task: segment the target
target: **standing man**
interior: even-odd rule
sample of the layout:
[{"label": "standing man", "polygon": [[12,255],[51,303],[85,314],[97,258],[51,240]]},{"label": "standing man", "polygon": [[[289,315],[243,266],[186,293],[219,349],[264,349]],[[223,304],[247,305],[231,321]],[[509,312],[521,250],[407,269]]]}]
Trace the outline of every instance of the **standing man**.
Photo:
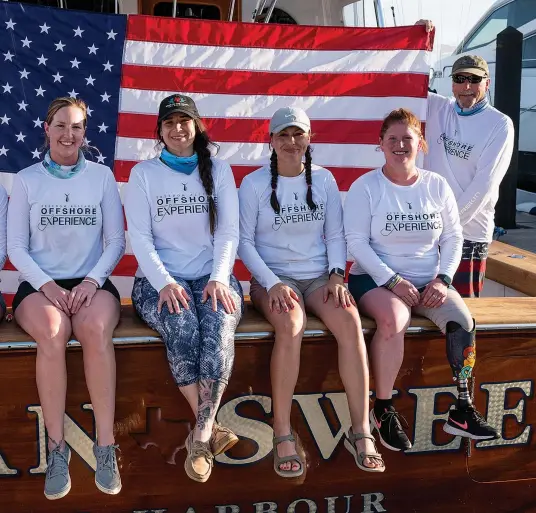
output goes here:
[{"label": "standing man", "polygon": [[[493,237],[495,207],[499,194],[499,186],[509,166],[513,150],[514,138],[514,128],[511,119],[490,105],[486,94],[490,86],[489,69],[485,60],[475,55],[464,55],[454,62],[451,75],[453,97],[446,98],[433,93],[429,93],[426,132],[429,152],[425,157],[424,168],[438,173],[446,178],[456,197],[464,239],[461,263],[454,277],[446,277],[463,297],[479,297],[482,290],[489,244]],[[429,32],[434,27],[430,21],[422,20],[416,23],[426,25]]]}]

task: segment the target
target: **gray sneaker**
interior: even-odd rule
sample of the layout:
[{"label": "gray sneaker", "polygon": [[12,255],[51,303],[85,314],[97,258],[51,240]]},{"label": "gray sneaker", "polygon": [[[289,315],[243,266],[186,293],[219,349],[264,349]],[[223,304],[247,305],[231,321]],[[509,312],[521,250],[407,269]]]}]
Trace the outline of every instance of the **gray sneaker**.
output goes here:
[{"label": "gray sneaker", "polygon": [[71,454],[70,448],[65,444],[63,452],[58,444],[49,454],[47,460],[47,469],[46,473],[44,493],[47,499],[54,500],[62,498],[69,493],[71,486],[71,482],[68,465],[70,460]]},{"label": "gray sneaker", "polygon": [[104,493],[114,495],[119,493],[122,487],[116,455],[116,449],[118,449],[118,445],[99,446],[94,443],[93,451],[97,461],[97,467],[95,477],[95,482],[98,489]]}]

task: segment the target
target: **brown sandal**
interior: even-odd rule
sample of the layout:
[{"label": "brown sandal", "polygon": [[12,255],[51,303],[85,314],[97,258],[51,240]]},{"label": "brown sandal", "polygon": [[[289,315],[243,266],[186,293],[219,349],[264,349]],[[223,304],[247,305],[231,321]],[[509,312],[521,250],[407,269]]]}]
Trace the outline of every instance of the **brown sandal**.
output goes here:
[{"label": "brown sandal", "polygon": [[[304,471],[304,464],[298,453],[288,456],[280,457],[277,452],[277,447],[281,442],[290,441],[296,443],[296,440],[292,433],[291,434],[279,437],[273,437],[273,444],[274,466],[274,471],[280,476],[286,478],[292,478],[301,476]],[[281,470],[280,465],[288,462],[297,462],[301,467],[297,470]]]},{"label": "brown sandal", "polygon": [[[355,435],[350,427],[345,439],[344,444],[347,449],[354,457],[357,467],[363,471],[370,472],[380,473],[385,471],[385,465],[381,454],[374,452],[375,453],[358,452],[356,444],[360,439],[368,439],[373,441],[376,451],[376,442],[374,437],[371,434],[355,433]],[[377,467],[366,467],[363,463],[366,458],[374,459],[380,461],[383,466]]]}]

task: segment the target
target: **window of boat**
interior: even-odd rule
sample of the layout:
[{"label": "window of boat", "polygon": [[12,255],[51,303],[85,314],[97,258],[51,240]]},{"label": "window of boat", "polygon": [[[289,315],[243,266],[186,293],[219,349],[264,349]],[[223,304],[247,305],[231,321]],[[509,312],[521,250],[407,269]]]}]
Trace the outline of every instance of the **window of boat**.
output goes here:
[{"label": "window of boat", "polygon": [[523,68],[536,68],[536,34],[532,35],[532,36],[525,39],[523,45]]},{"label": "window of boat", "polygon": [[536,4],[535,0],[515,0],[511,5],[509,16],[508,24],[514,28],[518,28],[522,26],[531,21],[536,19]]},{"label": "window of boat", "polygon": [[508,26],[518,28],[535,19],[536,19],[535,0],[513,0],[513,1],[499,8],[490,15],[475,32],[463,47],[461,51],[465,52],[476,49],[489,44],[496,39],[498,34]]},{"label": "window of boat", "polygon": [[512,2],[498,9],[487,18],[466,44],[463,49],[464,52],[484,46],[496,39],[498,33],[505,29],[508,25],[508,17]]},{"label": "window of boat", "polygon": [[[206,19],[211,20],[222,20],[221,16],[220,7],[213,5],[209,5],[189,3],[177,2],[177,7],[176,16],[182,18]],[[171,17],[173,13],[173,2],[159,2],[154,5],[154,15],[159,16],[167,16]]]},{"label": "window of boat", "polygon": [[115,13],[115,0],[37,0],[25,0],[21,3],[61,8],[60,7],[71,10],[76,10],[96,12],[107,13]]},{"label": "window of boat", "polygon": [[[274,8],[270,18],[269,23],[286,24],[297,24],[296,20],[286,12],[279,8]],[[266,16],[268,11],[269,10],[265,8],[262,12],[257,19],[258,22],[264,22]]]}]

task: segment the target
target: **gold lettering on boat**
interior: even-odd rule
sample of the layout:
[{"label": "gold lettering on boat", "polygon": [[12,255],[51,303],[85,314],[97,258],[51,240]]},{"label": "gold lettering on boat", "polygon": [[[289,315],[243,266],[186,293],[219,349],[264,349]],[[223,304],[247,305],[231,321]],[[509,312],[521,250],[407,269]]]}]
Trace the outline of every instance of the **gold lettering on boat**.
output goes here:
[{"label": "gold lettering on boat", "polygon": [[505,439],[502,437],[503,429],[502,429],[504,418],[509,415],[515,417],[516,421],[521,424],[525,419],[525,399],[520,399],[515,407],[510,409],[505,408],[508,390],[521,390],[527,399],[532,395],[532,381],[519,381],[517,382],[493,383],[485,383],[480,386],[481,389],[487,390],[488,394],[487,415],[488,422],[497,429],[501,435],[500,439],[480,442],[476,444],[476,448],[489,447],[494,447],[514,445],[523,445],[528,444],[530,440],[531,426],[526,426],[522,433],[518,436],[512,439]]}]

